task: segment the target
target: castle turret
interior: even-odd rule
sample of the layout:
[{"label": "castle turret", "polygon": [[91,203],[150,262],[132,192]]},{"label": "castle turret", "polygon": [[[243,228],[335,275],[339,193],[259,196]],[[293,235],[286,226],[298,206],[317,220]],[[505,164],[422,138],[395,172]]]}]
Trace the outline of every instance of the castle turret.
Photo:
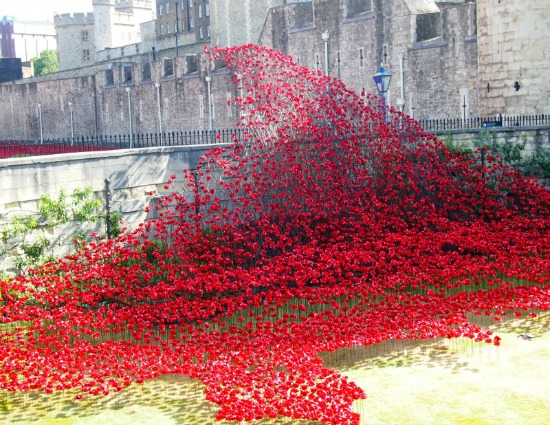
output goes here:
[{"label": "castle turret", "polygon": [[94,29],[95,51],[100,51],[113,47],[113,30],[115,6],[115,0],[92,0],[95,22]]},{"label": "castle turret", "polygon": [[94,32],[94,15],[91,13],[75,13],[74,15],[68,14],[63,14],[54,16],[54,24],[57,40],[59,64],[59,69],[63,70],[77,68],[92,65],[95,61]]}]

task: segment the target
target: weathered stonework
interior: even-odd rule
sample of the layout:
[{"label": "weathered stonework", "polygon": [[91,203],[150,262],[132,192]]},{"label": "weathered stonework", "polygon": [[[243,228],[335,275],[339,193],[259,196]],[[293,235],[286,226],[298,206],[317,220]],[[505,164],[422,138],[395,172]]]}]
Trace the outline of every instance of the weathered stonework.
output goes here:
[{"label": "weathered stonework", "polygon": [[[110,179],[111,202],[111,211],[122,213],[124,221],[129,228],[134,228],[145,220],[154,216],[154,209],[149,214],[145,210],[146,206],[153,206],[158,196],[176,191],[183,192],[192,190],[184,183],[182,169],[195,169],[199,160],[211,147],[205,146],[186,146],[102,152],[92,152],[25,158],[8,159],[0,161],[0,224],[3,217],[8,217],[10,213],[37,211],[38,201],[44,193],[56,198],[62,189],[70,194],[75,189],[82,189],[90,185],[97,197],[104,201],[106,186],[105,179]],[[53,233],[46,235],[52,242],[51,254],[57,256],[63,255],[73,250],[71,237],[78,224],[72,223],[55,229]],[[10,268],[11,257],[0,263],[0,273],[14,270]],[[173,174],[177,176],[175,183],[168,190],[163,187]],[[95,230],[105,233],[105,229],[99,228],[105,224],[100,222],[96,227],[87,227],[88,231]],[[17,256],[17,249],[12,254]]]},{"label": "weathered stonework", "polygon": [[86,14],[82,13],[55,15],[54,22],[58,42],[59,60],[59,70],[64,70],[90,66],[97,62],[96,52],[102,51],[139,42],[141,38],[141,31],[140,24],[151,20],[153,16],[154,5],[152,0],[92,0],[94,12]]},{"label": "weathered stonework", "polygon": [[[184,129],[207,129],[209,125],[208,106],[208,88],[205,77],[208,72],[211,77],[212,119],[214,128],[234,128],[238,115],[235,103],[230,101],[237,95],[237,85],[232,80],[232,75],[225,69],[211,69],[203,57],[193,55],[189,57],[180,57],[147,62],[149,75],[145,75],[143,64],[133,64],[98,70],[96,75],[58,80],[49,80],[38,82],[0,85],[0,114],[4,123],[0,128],[0,140],[39,140],[40,134],[38,103],[41,106],[44,139],[71,138],[70,113],[72,107],[74,131],[75,136],[126,134],[130,132],[129,109],[131,113],[133,133],[151,133],[159,131],[158,104],[159,97],[162,117],[162,127],[164,131],[178,131]],[[160,83],[158,95],[155,83]],[[172,74],[165,74],[171,68]]]},{"label": "weathered stonework", "polygon": [[510,114],[519,114],[526,110],[536,114],[550,114],[550,51],[549,47],[550,33],[550,5],[549,1],[531,0],[484,0],[477,3],[479,64],[479,83],[481,102],[480,114],[494,114],[504,110]]},{"label": "weathered stonework", "polygon": [[[475,36],[469,26],[469,11],[471,6],[456,2],[439,4],[429,1],[379,0],[370,2],[365,0],[358,10],[357,2],[321,0],[297,3],[271,10],[260,38],[260,43],[271,46],[292,56],[301,64],[324,72],[325,45],[321,33],[328,31],[328,64],[329,74],[340,78],[352,89],[376,94],[372,77],[382,62],[393,77],[388,98],[390,105],[399,107],[416,118],[436,118],[464,116],[463,100],[467,100],[467,117],[478,114],[477,81],[477,46]],[[308,7],[312,11],[313,21],[301,19]],[[425,15],[429,18],[423,25],[421,18]],[[428,39],[419,39],[419,35],[427,35]]]},{"label": "weathered stonework", "polygon": [[[372,77],[382,62],[393,77],[388,98],[389,104],[418,119],[457,118],[494,115],[550,114],[550,79],[546,78],[550,63],[546,41],[550,36],[550,4],[536,0],[520,1],[481,0],[477,2],[418,0],[338,0],[233,2],[228,0],[209,0],[213,43],[223,45],[244,42],[260,43],[291,55],[302,65],[324,72],[326,64],[330,75],[340,78],[353,90],[375,93]],[[167,130],[208,129],[207,85],[204,79],[207,72],[212,72],[213,125],[218,128],[233,127],[237,113],[226,105],[236,94],[236,86],[227,70],[214,70],[199,53],[203,46],[193,41],[194,33],[182,33],[177,59],[173,37],[156,38],[155,24],[145,23],[140,26],[144,42],[96,52],[97,65],[0,86],[0,114],[3,124],[0,128],[0,139],[28,139],[38,137],[38,102],[43,106],[46,138],[66,138],[69,133],[68,99],[74,99],[76,133],[84,135],[128,133],[129,127],[126,87],[131,90],[133,132],[151,132],[159,129],[158,108],[154,83],[161,83],[161,115]],[[323,32],[329,35],[326,45],[322,38]],[[112,73],[111,83],[106,81],[106,73]],[[256,33],[258,22],[262,22],[261,30]],[[112,0],[95,0],[106,4]],[[325,65],[325,46],[328,60]]]}]

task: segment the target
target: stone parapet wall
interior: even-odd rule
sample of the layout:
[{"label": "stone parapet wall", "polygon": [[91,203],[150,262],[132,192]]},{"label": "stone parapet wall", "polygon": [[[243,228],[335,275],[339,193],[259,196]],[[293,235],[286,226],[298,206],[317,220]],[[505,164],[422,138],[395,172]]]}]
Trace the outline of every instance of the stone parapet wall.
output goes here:
[{"label": "stone parapet wall", "polygon": [[[183,178],[183,169],[195,169],[201,157],[211,149],[210,145],[171,147],[81,153],[9,159],[0,160],[0,224],[14,214],[38,211],[38,201],[44,193],[55,199],[63,189],[68,195],[75,190],[91,186],[95,194],[105,204],[106,179],[108,179],[111,193],[110,200],[111,211],[122,213],[124,221],[129,228],[134,228],[145,220],[153,217],[153,212],[146,214],[145,207],[153,205],[160,195],[170,193],[190,190]],[[58,256],[66,254],[74,248],[71,240],[78,223],[71,223],[60,227],[46,236],[53,242],[51,254]],[[9,259],[0,264],[0,272],[12,271]],[[177,176],[175,183],[168,190],[164,187],[172,174]],[[96,226],[87,227],[88,231],[95,230],[105,234],[105,229],[100,229],[104,224],[100,223]],[[228,145],[216,145],[217,149]]]},{"label": "stone parapet wall", "polygon": [[531,127],[495,127],[483,129],[464,129],[450,130],[430,131],[430,133],[435,135],[443,141],[447,141],[451,140],[455,146],[463,146],[471,148],[480,143],[487,144],[504,144],[508,143],[515,144],[521,144],[525,143],[525,147],[522,153],[525,158],[542,149],[550,150],[550,126],[533,126]]}]

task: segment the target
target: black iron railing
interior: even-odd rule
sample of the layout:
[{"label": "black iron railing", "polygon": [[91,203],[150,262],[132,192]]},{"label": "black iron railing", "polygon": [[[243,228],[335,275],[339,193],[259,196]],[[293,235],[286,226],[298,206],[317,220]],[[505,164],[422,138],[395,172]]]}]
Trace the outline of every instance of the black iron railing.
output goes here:
[{"label": "black iron railing", "polygon": [[38,156],[65,153],[98,151],[137,148],[210,144],[208,145],[230,143],[242,138],[242,129],[220,129],[222,130],[179,131],[160,133],[148,133],[131,135],[114,135],[84,136],[76,137],[72,140],[68,139],[58,139],[39,141],[34,140],[26,141],[0,141],[0,158],[6,158],[28,156]]},{"label": "black iron railing", "polygon": [[421,126],[428,131],[439,131],[463,129],[474,129],[496,127],[545,126],[550,124],[550,115],[545,114],[539,115],[528,115],[506,116],[501,115],[494,117],[475,117],[464,119],[422,119],[418,120]]}]

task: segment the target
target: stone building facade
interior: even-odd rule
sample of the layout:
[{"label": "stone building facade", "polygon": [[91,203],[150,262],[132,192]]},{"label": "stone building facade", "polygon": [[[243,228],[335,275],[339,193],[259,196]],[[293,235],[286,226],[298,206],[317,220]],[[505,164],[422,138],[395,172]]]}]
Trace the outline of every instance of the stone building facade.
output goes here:
[{"label": "stone building facade", "polygon": [[[180,38],[179,42],[183,44],[198,43],[209,44],[211,32],[210,21],[210,4],[209,0],[180,0],[176,1],[168,0],[156,0],[156,11],[157,15],[156,24],[156,33],[159,40],[164,39],[173,39],[174,45],[176,37]],[[182,36],[186,38],[181,39]]]},{"label": "stone building facade", "polygon": [[[390,104],[417,118],[469,117],[478,113],[477,80],[477,46],[474,14],[476,5],[462,2],[434,2],[430,0],[316,0],[291,4],[271,10],[260,38],[260,43],[282,51],[294,57],[301,64],[324,72],[327,66],[330,75],[340,78],[352,89],[377,94],[372,77],[383,62],[386,71],[393,75],[388,100]],[[325,45],[323,33],[329,37]],[[328,57],[328,66],[324,62]]]},{"label": "stone building facade", "polygon": [[[52,79],[38,82],[0,85],[0,115],[2,122],[0,129],[0,140],[40,140],[40,121],[44,139],[71,138],[71,110],[74,136],[129,134],[131,126],[133,133],[148,133],[168,131],[207,129],[211,120],[214,128],[233,128],[239,116],[234,100],[238,92],[237,86],[226,68],[214,69],[203,55],[187,55],[172,58],[140,63],[123,63],[102,69],[99,65],[94,74],[62,79]],[[210,88],[206,80],[207,74],[211,77]]]},{"label": "stone building facade", "polygon": [[478,37],[477,35],[480,105],[480,113],[485,115],[498,113],[502,111],[512,114],[517,114],[526,111],[538,114],[550,114],[550,30],[550,2],[537,0],[482,0],[477,2]]},{"label": "stone building facade", "polygon": [[43,50],[56,50],[56,39],[54,27],[52,21],[26,21],[20,20],[7,16],[2,16],[0,23],[0,56],[7,58],[19,58],[24,62],[28,62],[33,58],[39,56]]},{"label": "stone building facade", "polygon": [[[416,118],[466,118],[482,115],[550,114],[548,70],[550,66],[550,56],[544,40],[550,39],[549,3],[532,0],[433,1],[429,0],[333,0],[285,1],[271,8],[266,0],[262,26],[257,40],[241,40],[270,46],[292,56],[301,64],[342,79],[352,90],[374,93],[376,89],[372,77],[382,63],[393,76],[388,98],[389,104]],[[209,122],[206,74],[211,73],[211,102],[214,128],[232,127],[237,118],[236,111],[226,106],[237,90],[228,70],[216,69],[199,53],[205,44],[196,41],[196,32],[181,32],[182,42],[177,57],[174,37],[156,37],[157,23],[146,22],[141,25],[142,34],[148,33],[143,42],[96,52],[96,63],[92,66],[34,79],[28,82],[0,86],[0,138],[37,138],[37,103],[41,103],[47,138],[64,137],[68,134],[67,102],[71,99],[76,113],[77,135],[128,133],[128,103],[131,103],[133,132],[151,132],[160,128],[160,120],[165,130],[207,129]],[[219,24],[221,9],[234,4],[229,0],[209,0],[213,45],[224,27]],[[242,8],[226,9],[228,21],[237,20],[238,12],[246,15],[247,2],[243,2]],[[235,39],[226,33],[223,44]],[[175,19],[171,10],[163,19]],[[261,16],[260,9],[254,11],[255,20]],[[92,96],[89,104],[79,99]]]},{"label": "stone building facade", "polygon": [[252,43],[257,43],[266,19],[271,8],[280,6],[290,2],[290,0],[210,0],[211,14],[212,40],[212,44],[224,47]]},{"label": "stone building facade", "polygon": [[93,8],[93,13],[82,13],[57,15],[53,18],[58,41],[59,64],[60,70],[64,70],[89,66],[96,62],[96,52],[102,51],[134,43],[138,43],[141,39],[141,31],[140,24],[154,19],[154,5],[152,0],[92,0]]},{"label": "stone building facade", "polygon": [[6,58],[16,58],[15,47],[15,41],[13,36],[14,30],[14,21],[11,17],[4,16],[0,21],[0,56]]}]

